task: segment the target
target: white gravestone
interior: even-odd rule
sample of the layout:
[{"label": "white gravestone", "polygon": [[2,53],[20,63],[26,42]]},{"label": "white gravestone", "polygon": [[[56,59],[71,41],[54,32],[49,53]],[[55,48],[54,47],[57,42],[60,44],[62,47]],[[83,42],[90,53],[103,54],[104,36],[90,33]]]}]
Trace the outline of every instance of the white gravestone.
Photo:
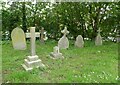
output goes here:
[{"label": "white gravestone", "polygon": [[78,35],[75,42],[75,46],[80,48],[84,47],[84,43],[83,38],[81,35]]},{"label": "white gravestone", "polygon": [[24,31],[22,29],[17,27],[18,28],[13,29],[12,34],[11,32],[12,44],[14,49],[21,50],[25,50],[26,48],[26,41]]},{"label": "white gravestone", "polygon": [[22,65],[26,71],[31,70],[34,68],[42,67],[46,67],[45,66],[42,62],[38,57],[36,54],[35,49],[35,37],[36,39],[35,34],[35,27],[30,27],[30,31],[31,45],[31,56],[27,56],[27,59],[24,60],[24,64],[22,64]]},{"label": "white gravestone", "polygon": [[63,54],[59,52],[59,48],[60,47],[56,46],[53,48],[53,52],[50,53],[51,58],[56,59],[61,58],[65,58],[61,55]]},{"label": "white gravestone", "polygon": [[95,39],[95,44],[96,46],[101,45],[102,45],[102,38],[100,34],[100,30],[99,28],[98,33]]},{"label": "white gravestone", "polygon": [[64,35],[62,36],[64,37],[60,38],[60,40],[58,42],[58,46],[60,49],[64,49],[69,48],[69,42],[67,37],[65,36],[70,32],[66,29],[68,28],[66,26],[65,29],[61,31]]}]

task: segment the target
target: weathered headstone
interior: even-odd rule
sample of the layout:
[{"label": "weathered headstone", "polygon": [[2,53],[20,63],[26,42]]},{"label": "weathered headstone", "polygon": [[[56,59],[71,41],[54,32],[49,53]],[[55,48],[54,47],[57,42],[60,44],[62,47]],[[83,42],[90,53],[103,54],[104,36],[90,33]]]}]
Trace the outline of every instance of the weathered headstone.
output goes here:
[{"label": "weathered headstone", "polygon": [[31,41],[30,39],[31,43],[31,56],[27,56],[27,59],[24,60],[24,64],[22,64],[22,65],[26,71],[31,70],[34,68],[42,67],[46,67],[45,66],[42,62],[38,57],[36,54],[35,49],[35,38],[36,40],[35,33],[35,27],[31,27],[30,30],[30,35]]},{"label": "weathered headstone", "polygon": [[100,30],[101,31],[99,28],[98,33],[95,39],[95,44],[96,46],[101,45],[102,45],[102,38],[100,34]]},{"label": "weathered headstone", "polygon": [[44,31],[45,33],[43,26],[42,29],[40,31],[40,39],[41,43],[44,43]]},{"label": "weathered headstone", "polygon": [[120,43],[120,31],[118,29],[116,39],[117,43]]},{"label": "weathered headstone", "polygon": [[59,52],[59,48],[60,47],[56,46],[53,48],[53,52],[50,53],[51,58],[56,59],[61,58],[65,58],[61,55],[63,54]]},{"label": "weathered headstone", "polygon": [[13,29],[12,33],[11,34],[12,42],[14,50],[15,49],[21,50],[25,50],[26,48],[26,41],[24,31],[20,28],[16,27],[18,28]]},{"label": "weathered headstone", "polygon": [[80,48],[84,47],[84,43],[83,38],[81,35],[78,35],[75,42],[75,46]]},{"label": "weathered headstone", "polygon": [[60,40],[58,42],[58,46],[60,49],[64,49],[69,48],[69,42],[67,37],[65,36],[70,32],[66,29],[68,28],[66,26],[65,29],[61,31],[64,35],[62,36],[64,37],[60,38]]}]

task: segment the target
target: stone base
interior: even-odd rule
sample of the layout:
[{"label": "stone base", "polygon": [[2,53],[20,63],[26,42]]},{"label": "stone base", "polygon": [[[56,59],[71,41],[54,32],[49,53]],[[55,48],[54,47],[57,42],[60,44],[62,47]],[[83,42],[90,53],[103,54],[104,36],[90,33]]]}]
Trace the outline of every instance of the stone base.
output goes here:
[{"label": "stone base", "polygon": [[62,53],[56,53],[56,54],[52,52],[51,51],[50,56],[52,59],[64,58],[62,55]]},{"label": "stone base", "polygon": [[26,71],[31,70],[34,68],[45,67],[44,63],[43,65],[42,62],[38,57],[37,55],[34,56],[27,56],[27,59],[24,59],[24,64],[22,64],[23,67]]}]

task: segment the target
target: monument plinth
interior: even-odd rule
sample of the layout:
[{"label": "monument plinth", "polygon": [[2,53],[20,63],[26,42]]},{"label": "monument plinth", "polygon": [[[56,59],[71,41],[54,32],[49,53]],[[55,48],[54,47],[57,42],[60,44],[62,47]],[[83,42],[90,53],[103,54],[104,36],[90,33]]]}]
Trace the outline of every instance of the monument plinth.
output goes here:
[{"label": "monument plinth", "polygon": [[59,48],[60,47],[56,46],[53,48],[53,52],[50,53],[51,58],[56,59],[61,58],[65,58],[61,55],[63,54],[59,52]]},{"label": "monument plinth", "polygon": [[31,27],[30,30],[31,46],[31,56],[27,56],[26,60],[25,58],[24,60],[24,64],[22,64],[23,67],[26,71],[31,70],[34,68],[45,67],[45,66],[36,54],[35,49],[35,27]]}]

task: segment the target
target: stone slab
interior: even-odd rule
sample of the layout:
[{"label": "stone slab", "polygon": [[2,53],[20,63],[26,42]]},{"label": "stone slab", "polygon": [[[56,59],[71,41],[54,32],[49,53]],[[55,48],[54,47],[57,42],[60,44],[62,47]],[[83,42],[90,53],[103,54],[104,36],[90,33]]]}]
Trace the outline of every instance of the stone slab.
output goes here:
[{"label": "stone slab", "polygon": [[51,58],[56,59],[60,58],[64,58],[62,55],[62,53],[56,54],[55,55],[52,51],[50,54]]},{"label": "stone slab", "polygon": [[27,58],[29,61],[33,61],[38,60],[38,56],[36,55],[34,56],[27,56]]},{"label": "stone slab", "polygon": [[11,34],[12,44],[14,49],[19,50],[25,50],[26,48],[26,41],[24,31],[20,28],[16,27],[18,28],[13,29],[12,33]]},{"label": "stone slab", "polygon": [[[28,59],[24,59],[24,64],[22,64],[23,67],[27,72],[28,70],[32,70],[33,68],[38,68],[38,67],[45,67],[45,66],[40,59],[37,59],[39,57],[36,55],[36,56],[29,56],[27,57]],[[33,58],[36,58],[36,59]],[[30,59],[30,61],[29,60]],[[37,59],[37,60],[36,59]]]}]

